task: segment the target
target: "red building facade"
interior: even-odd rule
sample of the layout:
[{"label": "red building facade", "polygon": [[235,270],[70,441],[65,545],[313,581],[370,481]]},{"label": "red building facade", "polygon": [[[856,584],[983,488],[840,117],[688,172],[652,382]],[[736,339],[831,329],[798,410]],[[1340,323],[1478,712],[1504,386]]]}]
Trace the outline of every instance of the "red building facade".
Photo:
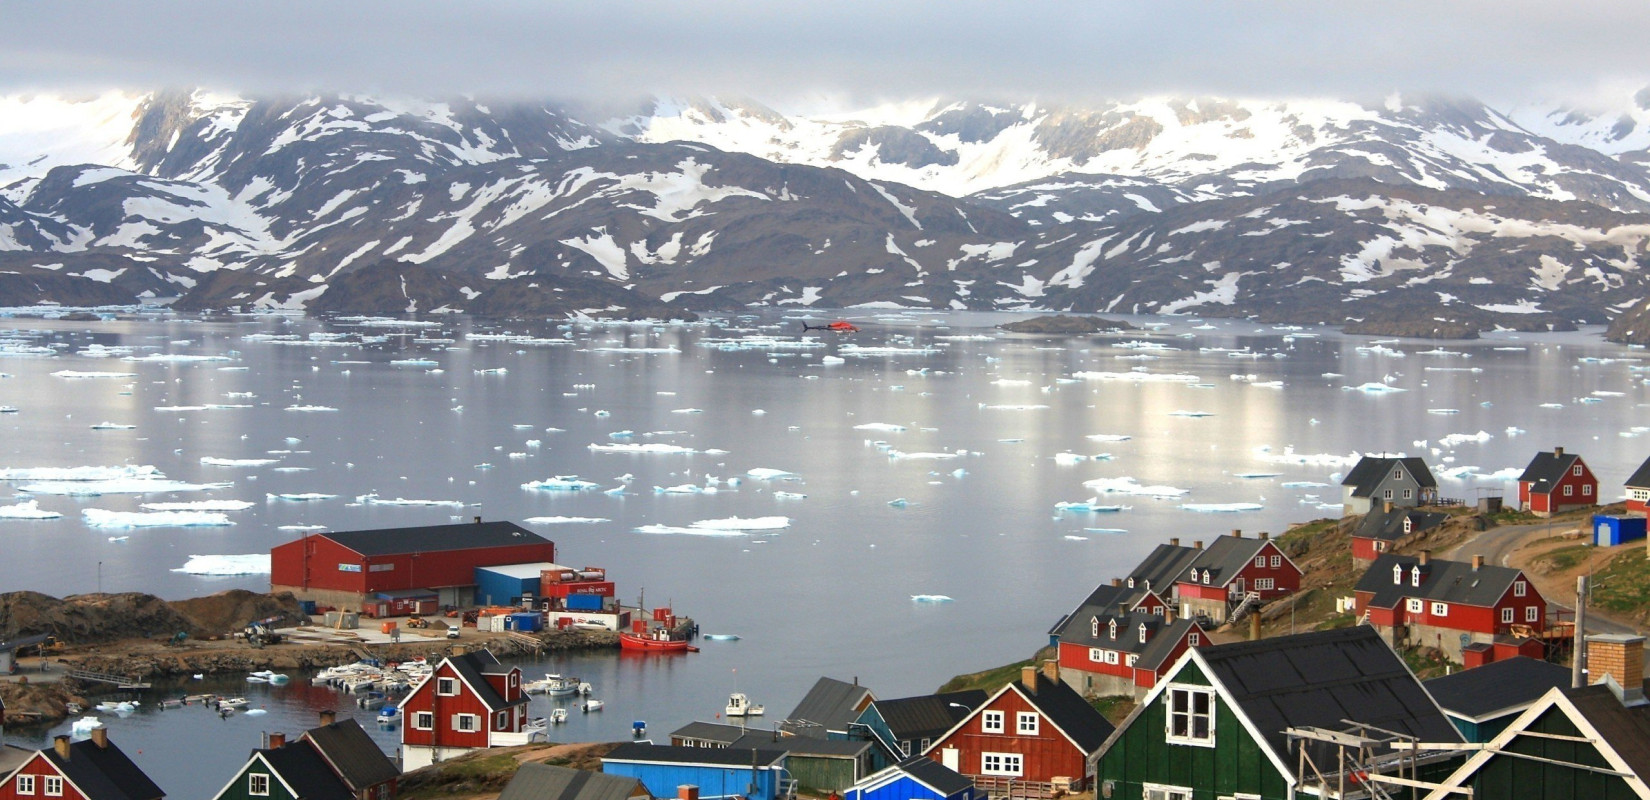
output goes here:
[{"label": "red building facade", "polygon": [[1540,632],[1546,629],[1546,601],[1520,570],[1483,564],[1482,557],[1475,556],[1472,562],[1433,560],[1425,552],[1417,557],[1387,555],[1376,561],[1354,589],[1355,615],[1391,637],[1393,645],[1434,646],[1461,660],[1464,648],[1475,642],[1493,644],[1497,637]]},{"label": "red building facade", "polygon": [[529,697],[522,690],[520,668],[502,666],[490,653],[483,651],[473,654],[457,654],[446,659],[400,703],[403,771],[407,771],[489,747],[522,744],[532,740],[537,732],[528,729],[527,706]]},{"label": "red building facade", "polygon": [[1598,505],[1599,482],[1584,461],[1578,455],[1566,453],[1562,447],[1552,451],[1538,453],[1519,478],[1518,485],[1520,507],[1539,516]]},{"label": "red building facade", "polygon": [[1019,786],[1068,782],[1071,789],[1078,792],[1088,786],[1087,757],[1102,744],[1112,727],[1068,686],[1027,666],[1021,680],[1008,685],[930,745],[924,755],[972,779],[983,788],[1009,783]]},{"label": "red building facade", "polygon": [[88,740],[71,743],[68,736],[56,736],[52,748],[39,751],[0,782],[0,800],[160,800],[165,794],[121,750],[109,741],[105,728],[96,728]]}]

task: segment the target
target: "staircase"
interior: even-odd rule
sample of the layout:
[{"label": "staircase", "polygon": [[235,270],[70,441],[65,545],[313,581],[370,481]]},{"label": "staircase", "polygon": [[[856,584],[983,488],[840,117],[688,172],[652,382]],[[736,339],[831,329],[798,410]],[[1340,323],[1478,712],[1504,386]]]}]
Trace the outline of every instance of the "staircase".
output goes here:
[{"label": "staircase", "polygon": [[1242,621],[1246,616],[1259,608],[1261,604],[1261,600],[1259,594],[1255,592],[1247,592],[1244,596],[1230,612],[1227,620],[1229,624],[1235,624]]}]

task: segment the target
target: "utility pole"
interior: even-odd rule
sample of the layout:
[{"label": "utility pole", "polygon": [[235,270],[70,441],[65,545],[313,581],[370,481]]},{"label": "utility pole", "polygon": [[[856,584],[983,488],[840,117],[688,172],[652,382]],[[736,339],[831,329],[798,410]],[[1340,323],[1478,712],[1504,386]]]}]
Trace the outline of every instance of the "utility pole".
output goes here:
[{"label": "utility pole", "polygon": [[1572,688],[1580,688],[1586,685],[1583,673],[1583,665],[1586,657],[1585,634],[1585,622],[1589,591],[1588,575],[1579,575],[1577,579],[1575,621],[1574,637],[1572,644]]},{"label": "utility pole", "polygon": [[103,561],[97,561],[97,585],[99,594],[103,594],[102,565]]}]

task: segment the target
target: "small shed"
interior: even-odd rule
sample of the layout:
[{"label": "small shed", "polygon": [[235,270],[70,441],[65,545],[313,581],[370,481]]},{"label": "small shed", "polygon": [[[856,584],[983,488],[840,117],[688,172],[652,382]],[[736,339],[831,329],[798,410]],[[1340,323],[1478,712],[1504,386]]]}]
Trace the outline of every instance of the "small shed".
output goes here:
[{"label": "small shed", "polygon": [[479,567],[475,568],[476,600],[483,605],[497,605],[510,604],[522,597],[537,597],[540,587],[540,576],[543,571],[551,569],[563,569],[558,565],[548,562],[529,563]]},{"label": "small shed", "polygon": [[1617,545],[1646,538],[1646,518],[1641,516],[1620,516],[1599,514],[1593,516],[1592,525],[1594,536],[1594,545],[1602,547]]},{"label": "small shed", "polygon": [[435,614],[439,609],[438,595],[435,591],[426,589],[402,589],[379,592],[375,596],[376,603],[370,604],[373,615],[379,617],[404,616],[414,614]]},{"label": "small shed", "polygon": [[918,756],[882,770],[859,781],[844,794],[846,800],[983,800],[986,794],[978,790],[973,781],[929,758]]},{"label": "small shed", "polygon": [[781,736],[771,733],[750,733],[731,744],[731,749],[748,751],[761,748],[781,750],[786,753],[786,771],[800,791],[817,794],[843,792],[870,773],[873,761],[873,742],[865,739],[822,739],[800,736]]}]

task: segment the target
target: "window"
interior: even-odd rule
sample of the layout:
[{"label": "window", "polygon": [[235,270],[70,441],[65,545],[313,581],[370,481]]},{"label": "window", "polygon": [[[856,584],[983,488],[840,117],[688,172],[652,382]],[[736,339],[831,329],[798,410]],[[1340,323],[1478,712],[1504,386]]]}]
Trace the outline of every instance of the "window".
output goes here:
[{"label": "window", "polygon": [[1189,646],[1195,647],[1200,646],[1200,634],[1195,632],[1189,633]]},{"label": "window", "polygon": [[1192,792],[1191,788],[1146,783],[1144,787],[1144,800],[1192,800]]},{"label": "window", "polygon": [[1515,597],[1522,597],[1526,596],[1527,586],[1523,580],[1515,581],[1513,588],[1513,593]]},{"label": "window", "polygon": [[458,683],[457,679],[448,677],[442,677],[437,679],[437,694],[441,696],[456,696],[458,693]]},{"label": "window", "polygon": [[1502,623],[1510,623],[1514,622],[1514,609],[1510,607],[1501,608],[1500,617]]},{"label": "window", "polygon": [[1005,716],[1003,711],[986,711],[982,713],[982,727],[981,729],[983,733],[1003,733]]},{"label": "window", "polygon": [[1113,665],[1118,664],[1118,652],[1109,650],[1104,651],[1105,659],[1105,663]]},{"label": "window", "polygon": [[1136,664],[1138,659],[1138,655],[1134,654],[1128,654],[1126,661],[1126,665],[1132,668]]},{"label": "window", "polygon": [[1017,722],[1017,733],[1021,735],[1032,736],[1038,735],[1040,726],[1040,715],[1034,712],[1018,712],[1016,716]]},{"label": "window", "polygon": [[433,712],[423,711],[413,713],[412,724],[413,729],[418,730],[431,730],[433,727]]},{"label": "window", "polygon": [[1270,566],[1273,568],[1279,568],[1282,564],[1282,559],[1281,555],[1272,555],[1270,558]]},{"label": "window", "polygon": [[63,777],[56,775],[45,776],[43,782],[45,795],[55,797],[63,795],[63,789],[64,781]]},{"label": "window", "polygon": [[1386,489],[1384,492],[1384,500],[1389,500],[1393,499],[1394,493],[1392,489]]},{"label": "window", "polygon": [[1591,484],[1585,484],[1582,488],[1582,494],[1585,496],[1589,496],[1593,494],[1592,490],[1593,488]]},{"label": "window", "polygon": [[1135,577],[1130,577],[1127,582],[1128,588],[1135,588]]},{"label": "window", "polygon": [[[1384,553],[1387,549],[1387,542],[1383,541],[1375,541],[1375,548],[1376,552]],[[1395,580],[1395,583],[1401,583],[1401,575]],[[1406,520],[1406,533],[1408,532],[1407,529],[1408,522]],[[1398,568],[1400,572],[1401,573],[1401,568]]]},{"label": "window", "polygon": [[[1403,532],[1407,535],[1413,533],[1413,519],[1406,517],[1403,523]],[[1378,544],[1384,545],[1385,541]],[[1380,549],[1385,550],[1382,546]]]},{"label": "window", "polygon": [[453,715],[453,726],[454,730],[462,732],[476,732],[480,730],[480,716],[475,714],[462,713]]},{"label": "window", "polygon": [[1115,618],[1110,620],[1108,625],[1109,631],[1109,637],[1114,641],[1117,637],[1117,622]]},{"label": "window", "polygon": [[1395,585],[1401,585],[1403,580],[1403,569],[1402,565],[1394,565],[1393,570],[1393,579]]},{"label": "window", "polygon": [[1272,591],[1275,587],[1275,579],[1271,578],[1258,578],[1254,580],[1253,587],[1256,591]]},{"label": "window", "polygon": [[1577,476],[1583,475],[1583,468],[1580,464],[1576,464],[1572,469],[1572,475]]},{"label": "window", "polygon": [[1407,601],[1407,609],[1410,613],[1419,614],[1423,612],[1424,606],[1424,601],[1418,598],[1409,598]]},{"label": "window", "polygon": [[1204,569],[1202,573],[1202,583],[1206,585],[1211,582],[1211,574],[1208,569]]},{"label": "window", "polygon": [[1540,609],[1536,606],[1528,606],[1525,610],[1525,616],[1526,622],[1534,623],[1540,621]]},{"label": "window", "polygon": [[927,751],[931,745],[931,739],[926,737],[920,740],[920,751]]},{"label": "window", "polygon": [[495,714],[494,730],[505,730],[509,722],[508,711],[502,711]]},{"label": "window", "polygon": [[1168,692],[1169,708],[1166,738],[1169,743],[1205,746],[1214,746],[1214,695],[1210,689],[1172,688]]},{"label": "window", "polygon": [[903,755],[907,757],[912,756],[912,750],[911,743],[908,739],[900,742],[900,747]]},{"label": "window", "polygon": [[1146,625],[1143,623],[1138,626],[1138,643],[1147,643],[1148,631]]},{"label": "window", "polygon": [[1574,492],[1574,487],[1569,485],[1563,486],[1563,495],[1567,497],[1573,496]]},{"label": "window", "polygon": [[1439,617],[1444,617],[1448,615],[1448,607],[1446,603],[1440,602],[1433,602],[1431,605],[1431,615]]},{"label": "window", "polygon": [[1091,636],[1093,638],[1098,638],[1099,634],[1099,621],[1097,616],[1091,616],[1090,624]]},{"label": "window", "polygon": [[17,794],[22,795],[33,795],[35,792],[35,776],[24,774],[17,776],[16,785]]},{"label": "window", "polygon": [[248,777],[248,791],[250,795],[257,796],[269,796],[269,775],[264,773],[250,773]]},{"label": "window", "polygon": [[1412,499],[1413,494],[1413,490],[1409,488],[1405,488],[1402,495],[1405,500]]},{"label": "window", "polygon": [[1411,579],[1412,587],[1419,587],[1421,583],[1421,571],[1417,565],[1411,569]]},{"label": "window", "polygon": [[1260,555],[1255,557],[1255,566],[1258,568],[1264,568],[1266,565],[1266,559],[1264,555]]},{"label": "window", "polygon": [[1395,469],[1392,476],[1393,480],[1402,480],[1404,474],[1402,469]]},{"label": "window", "polygon": [[1023,775],[1023,756],[1019,754],[986,752],[982,754],[981,773],[985,775],[995,775],[1018,776]]},{"label": "window", "polygon": [[1099,663],[1104,661],[1104,651],[1100,648],[1089,648],[1089,661]]}]

